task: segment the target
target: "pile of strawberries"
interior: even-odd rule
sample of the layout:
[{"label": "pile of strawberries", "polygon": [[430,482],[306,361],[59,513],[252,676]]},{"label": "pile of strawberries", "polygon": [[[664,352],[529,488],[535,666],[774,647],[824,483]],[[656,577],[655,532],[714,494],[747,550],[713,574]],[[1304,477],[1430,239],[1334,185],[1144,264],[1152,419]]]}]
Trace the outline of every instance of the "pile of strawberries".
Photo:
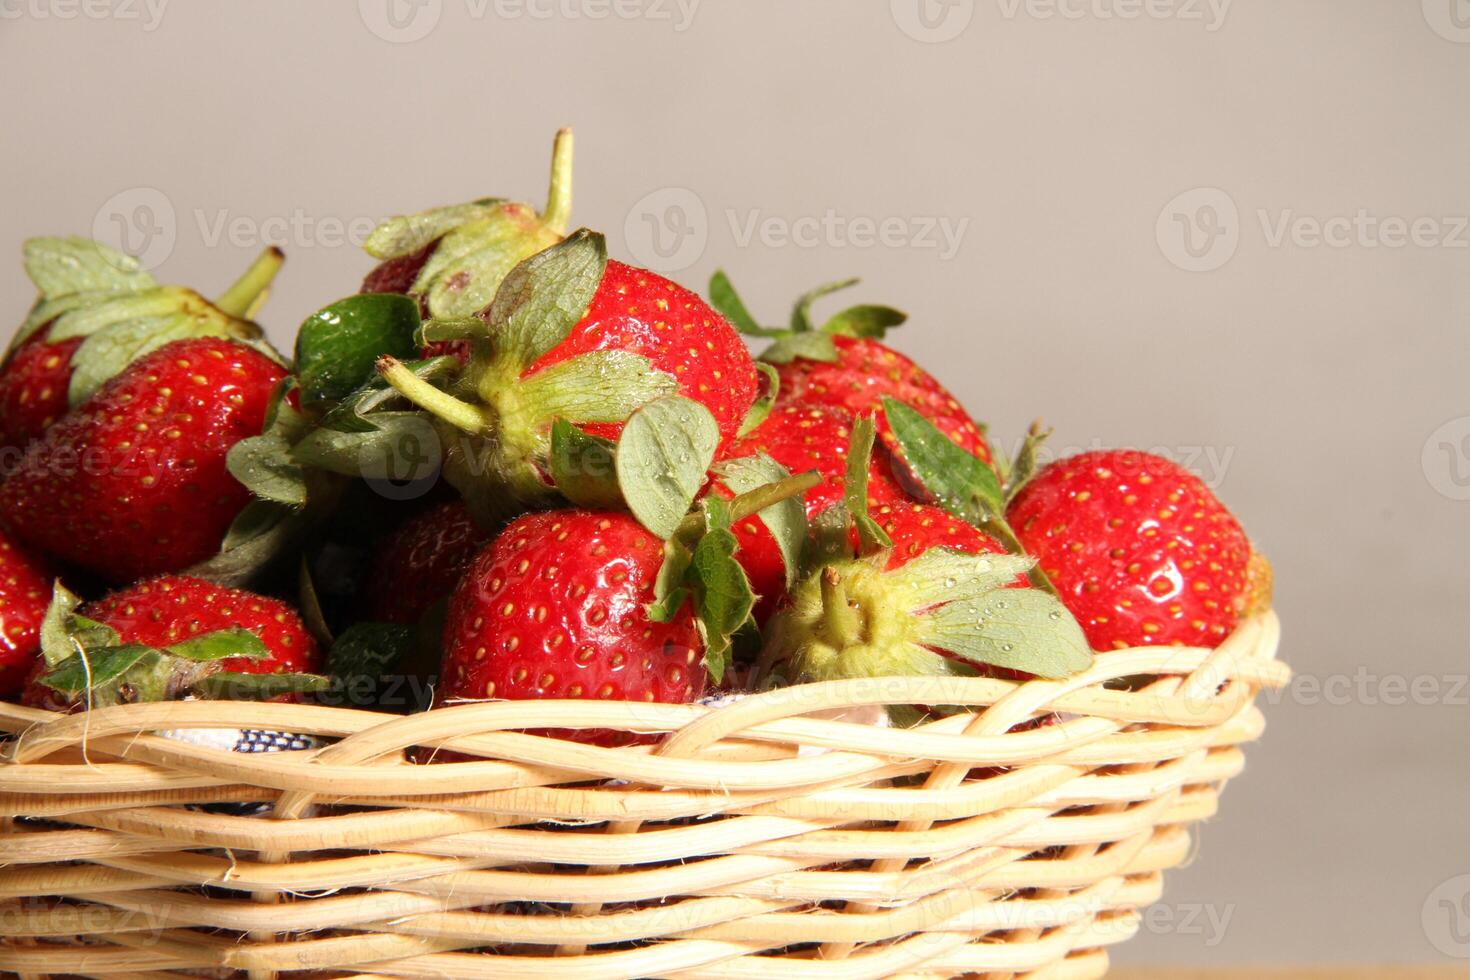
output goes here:
[{"label": "pile of strawberries", "polygon": [[[884,675],[1063,677],[1088,667],[1094,651],[1150,644],[1215,645],[1269,600],[1269,566],[1204,483],[1169,460],[1131,450],[1093,451],[1041,465],[1045,432],[1035,427],[1009,459],[936,378],[883,341],[906,318],[891,307],[859,304],[816,322],[812,306],[844,282],[803,295],[780,328],[755,321],[723,273],[711,280],[709,301],[654,273],[608,258],[602,235],[569,228],[571,140],[558,134],[547,208],[489,199],[385,221],[366,244],[378,262],[359,291],[316,312],[301,326],[291,358],[272,349],[253,320],[282,258],[271,249],[217,300],[156,282],[129,257],[84,239],[31,239],[23,254],[39,295],[0,368],[0,528],[0,696],[61,711],[164,698],[344,698],[392,711],[435,708],[470,700],[550,698],[675,702],[804,681]],[[629,737],[589,727],[554,734],[612,745]],[[948,709],[917,704],[893,712],[902,724]],[[752,336],[769,341],[758,360],[745,346]]]}]

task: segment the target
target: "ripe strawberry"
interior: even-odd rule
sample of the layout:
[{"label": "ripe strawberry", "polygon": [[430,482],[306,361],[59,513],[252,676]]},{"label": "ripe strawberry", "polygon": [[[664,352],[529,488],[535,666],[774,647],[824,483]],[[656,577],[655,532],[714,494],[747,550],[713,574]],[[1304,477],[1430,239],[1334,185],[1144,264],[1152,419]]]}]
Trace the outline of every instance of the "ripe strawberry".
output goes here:
[{"label": "ripe strawberry", "polygon": [[[461,431],[484,440],[482,446],[448,454],[446,476],[466,495],[489,490],[492,497],[531,506],[553,498],[547,461],[552,424],[559,416],[597,437],[616,438],[630,413],[655,398],[678,394],[701,403],[713,416],[725,445],[734,438],[757,396],[758,373],[741,339],[727,322],[695,294],[654,273],[606,259],[602,236],[582,230],[519,266],[490,309],[480,315],[487,325],[455,394],[438,390],[391,357],[380,360],[380,370],[399,391]],[[463,437],[452,433],[446,443],[464,443]]]},{"label": "ripe strawberry", "polygon": [[68,410],[67,395],[72,370],[70,361],[84,338],[76,337],[52,344],[47,341],[51,325],[47,324],[18,346],[0,371],[0,446],[23,447]]},{"label": "ripe strawberry", "polygon": [[[201,677],[221,672],[263,675],[315,671],[322,661],[316,643],[294,609],[282,601],[188,576],[167,575],[140,582],[81,607],[79,614],[116,632],[118,644],[140,644],[163,652],[156,663],[141,662],[107,685],[92,689],[91,704],[101,704],[178,697],[190,692]],[[225,630],[247,630],[259,639],[265,654],[260,657],[227,657],[202,663],[166,653],[169,647]],[[27,705],[65,711],[88,700],[80,695],[67,695],[40,682],[47,665],[40,663],[30,679],[23,699]],[[91,657],[101,658],[103,651],[90,651]]]},{"label": "ripe strawberry", "polygon": [[1170,460],[1132,450],[1104,450],[1085,453],[1049,464],[1024,486],[1008,508],[1008,519],[1027,551],[1034,555],[1084,629],[1094,649],[1160,644],[1216,647],[1234,628],[1244,607],[1251,547],[1237,520],[1199,479]]},{"label": "ripe strawberry", "polygon": [[228,629],[246,629],[258,635],[270,654],[264,659],[228,658],[220,662],[225,670],[256,674],[316,670],[320,665],[320,652],[297,612],[283,601],[239,589],[220,586],[206,580],[180,575],[168,575],[146,580],[114,592],[80,609],[82,615],[116,629],[123,642],[163,647],[207,633]]},{"label": "ripe strawberry", "polygon": [[776,404],[806,403],[839,406],[855,415],[876,414],[879,425],[879,437],[892,452],[897,448],[882,409],[882,400],[888,396],[913,407],[970,454],[990,463],[990,449],[981,428],[938,380],[907,357],[873,338],[836,335],[832,339],[836,359],[829,361],[800,357],[776,366],[781,382]]},{"label": "ripe strawberry", "polygon": [[0,533],[0,698],[9,698],[21,689],[29,672],[38,658],[40,626],[50,600],[52,575],[42,563],[24,553],[7,534]]},{"label": "ripe strawberry", "polygon": [[[161,287],[129,257],[83,239],[38,238],[26,241],[26,267],[42,293],[0,369],[0,446],[25,447],[72,407],[128,364],[117,352],[125,349],[133,359],[169,341],[189,336],[211,336],[259,339],[260,327],[246,319],[262,302],[284,258],[278,249],[268,249],[220,299],[212,303],[191,290],[173,286]],[[81,371],[83,386],[73,385],[73,375]]]},{"label": "ripe strawberry", "polygon": [[93,571],[115,582],[186,568],[216,552],[230,523],[252,496],[226,468],[226,453],[237,441],[261,432],[272,388],[286,374],[280,366],[256,350],[216,337],[171,342],[134,362],[31,444],[16,470],[0,488],[0,517],[14,534],[31,547]]},{"label": "ripe strawberry", "polygon": [[[730,444],[725,456],[730,459],[765,453],[792,474],[815,470],[824,481],[804,494],[804,506],[809,519],[841,500],[849,446],[852,433],[852,416],[841,408],[794,404],[774,409],[767,419],[749,433]],[[786,589],[786,565],[774,536],[757,515],[751,515],[733,526],[738,543],[736,557],[761,601],[754,612],[758,622],[766,621]],[[887,459],[874,455],[869,467],[868,498],[875,504],[901,501],[906,499],[889,472]],[[723,484],[717,484],[722,495],[734,496]]]},{"label": "ripe strawberry", "polygon": [[490,538],[471,518],[463,501],[454,500],[440,504],[412,517],[391,534],[375,558],[365,588],[366,616],[371,621],[405,624],[416,624],[432,606],[452,593],[466,567]]},{"label": "ripe strawberry", "polygon": [[[700,697],[706,682],[701,635],[689,606],[682,607],[667,624],[652,621],[647,611],[662,558],[663,543],[624,513],[562,510],[526,515],[511,523],[476,557],[450,600],[437,702],[484,699],[584,698],[683,703]],[[578,740],[612,744],[628,740],[611,731],[554,732]]]}]

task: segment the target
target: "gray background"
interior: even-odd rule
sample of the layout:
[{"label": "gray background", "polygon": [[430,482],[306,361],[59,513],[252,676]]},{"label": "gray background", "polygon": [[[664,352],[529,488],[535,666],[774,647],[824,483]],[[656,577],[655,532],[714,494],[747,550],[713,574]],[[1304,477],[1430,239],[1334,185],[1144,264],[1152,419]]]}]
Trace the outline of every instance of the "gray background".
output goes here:
[{"label": "gray background", "polygon": [[[759,313],[774,320],[805,286],[861,274],[860,298],[905,306],[914,317],[895,342],[932,368],[1005,441],[1044,413],[1063,447],[1122,444],[1164,448],[1210,478],[1277,565],[1285,656],[1306,679],[1268,710],[1269,732],[1204,834],[1199,859],[1169,877],[1164,910],[1117,957],[1122,962],[1429,960],[1470,956],[1441,900],[1462,903],[1461,930],[1470,930],[1467,757],[1465,549],[1470,510],[1470,342],[1470,178],[1470,2],[1432,0],[1239,0],[1221,10],[1198,0],[951,1],[889,2],[707,0],[683,11],[671,0],[628,0],[599,20],[600,0],[404,2],[391,22],[384,0],[318,5],[285,0],[147,6],[131,0],[0,0],[0,127],[5,249],[31,234],[101,232],[118,242],[120,216],[163,278],[218,292],[269,238],[282,241],[291,258],[264,319],[283,342],[307,312],[352,290],[370,263],[344,236],[387,214],[496,193],[541,201],[551,130],[566,123],[578,131],[576,222],[607,230],[613,250],[700,289],[717,265],[730,269]],[[17,321],[32,296],[17,262],[1,263],[0,289]],[[964,227],[955,249],[929,247],[925,226]],[[778,237],[828,213],[843,221],[793,243]],[[1361,213],[1369,217],[1329,244],[1311,233]],[[889,242],[870,243],[858,218],[889,223]]]}]

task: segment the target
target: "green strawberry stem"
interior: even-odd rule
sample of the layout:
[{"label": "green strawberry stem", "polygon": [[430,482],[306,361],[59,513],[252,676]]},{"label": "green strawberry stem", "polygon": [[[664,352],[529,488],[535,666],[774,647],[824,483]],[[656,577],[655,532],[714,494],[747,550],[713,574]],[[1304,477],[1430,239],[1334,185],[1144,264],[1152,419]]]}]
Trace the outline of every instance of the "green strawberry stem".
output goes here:
[{"label": "green strawberry stem", "polygon": [[264,300],[270,285],[284,262],[284,253],[277,247],[271,246],[264,250],[240,278],[233,284],[216,300],[215,305],[229,315],[243,319],[250,319]]},{"label": "green strawberry stem", "polygon": [[[730,501],[730,517],[732,523],[742,520],[777,503],[803,493],[821,484],[823,477],[816,470],[794,475],[736,496]],[[697,517],[692,519],[697,526],[699,522]],[[685,524],[690,524],[691,518],[686,518]]]},{"label": "green strawberry stem", "polygon": [[377,371],[393,388],[416,405],[467,433],[474,435],[483,434],[489,426],[490,421],[485,411],[436,387],[418,376],[395,357],[383,354],[376,362]]},{"label": "green strawberry stem", "polygon": [[569,224],[572,207],[572,182],[573,138],[571,128],[562,128],[555,133],[550,182],[546,206],[542,214],[543,224],[560,235],[565,235]]},{"label": "green strawberry stem", "polygon": [[835,567],[825,566],[821,574],[821,592],[823,607],[823,623],[826,641],[834,647],[843,648],[856,646],[862,642],[864,632],[862,618],[849,600],[839,572]]}]

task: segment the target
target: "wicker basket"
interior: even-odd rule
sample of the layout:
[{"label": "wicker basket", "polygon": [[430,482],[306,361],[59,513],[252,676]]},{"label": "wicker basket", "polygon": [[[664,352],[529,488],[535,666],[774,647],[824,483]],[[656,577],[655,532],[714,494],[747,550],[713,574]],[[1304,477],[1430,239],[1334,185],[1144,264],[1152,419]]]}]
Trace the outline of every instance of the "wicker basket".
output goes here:
[{"label": "wicker basket", "polygon": [[[1136,931],[1139,910],[1160,897],[1161,873],[1189,856],[1188,825],[1214,814],[1219,788],[1242,769],[1241,745],[1262,733],[1256,691],[1285,684],[1289,671],[1274,659],[1280,626],[1270,613],[1244,624],[1220,649],[1138,648],[1101,654],[1090,672],[1063,682],[892,678],[805,685],[748,697],[720,708],[611,702],[489,702],[405,716],[309,705],[189,702],[132,705],[67,716],[0,704],[0,729],[15,734],[0,765],[0,968],[26,976],[311,975],[319,976],[812,978],[965,975],[1085,978],[1105,973],[1108,947]],[[207,748],[145,732],[224,725],[307,732],[332,739],[320,749],[250,755]],[[950,703],[984,708],[902,731],[856,722],[852,709],[891,703]],[[550,724],[673,733],[654,746],[606,749],[515,732]],[[414,765],[406,749],[447,748],[480,760]],[[268,817],[208,804],[270,803]]]}]

